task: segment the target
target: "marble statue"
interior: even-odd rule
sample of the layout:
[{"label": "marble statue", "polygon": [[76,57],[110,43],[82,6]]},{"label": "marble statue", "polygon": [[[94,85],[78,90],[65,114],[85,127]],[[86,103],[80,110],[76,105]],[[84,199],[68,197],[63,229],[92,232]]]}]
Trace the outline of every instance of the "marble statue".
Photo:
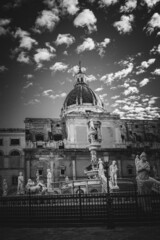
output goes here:
[{"label": "marble statue", "polygon": [[52,189],[51,182],[52,184],[52,174],[50,169],[47,169],[47,188],[48,190]]},{"label": "marble statue", "polygon": [[24,192],[24,185],[23,187],[24,183],[24,179],[23,174],[24,173],[20,172],[18,178],[18,183],[17,190],[17,194],[23,194]]},{"label": "marble statue", "polygon": [[97,130],[95,128],[93,119],[91,119],[90,122],[90,129],[93,130]]},{"label": "marble statue", "polygon": [[109,168],[110,172],[111,183],[113,187],[117,187],[117,172],[118,170],[117,165],[115,160],[113,160],[112,163]]},{"label": "marble statue", "polygon": [[3,196],[7,196],[8,191],[8,187],[7,180],[5,179],[3,179],[3,183],[2,188],[3,192]]},{"label": "marble statue", "polygon": [[104,175],[104,171],[103,162],[100,157],[98,163],[98,168],[99,176],[100,176]]}]

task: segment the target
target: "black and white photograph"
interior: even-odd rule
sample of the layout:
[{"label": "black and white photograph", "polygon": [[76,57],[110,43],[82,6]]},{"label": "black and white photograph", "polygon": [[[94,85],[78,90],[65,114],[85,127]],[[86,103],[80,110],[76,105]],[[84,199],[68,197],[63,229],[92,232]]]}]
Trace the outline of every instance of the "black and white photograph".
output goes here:
[{"label": "black and white photograph", "polygon": [[159,240],[160,232],[160,82],[160,0],[0,0],[0,7],[0,240],[7,240],[104,240]]}]

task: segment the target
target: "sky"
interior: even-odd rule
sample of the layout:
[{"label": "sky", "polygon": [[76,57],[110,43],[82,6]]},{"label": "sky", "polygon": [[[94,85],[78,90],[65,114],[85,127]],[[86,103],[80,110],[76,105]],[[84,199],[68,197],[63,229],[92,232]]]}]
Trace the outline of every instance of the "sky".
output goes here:
[{"label": "sky", "polygon": [[75,83],[75,74],[77,73],[79,60],[81,61],[82,69],[86,76],[86,80],[90,88],[96,92],[103,101],[106,109],[109,113],[119,114],[121,118],[142,119],[154,119],[160,117],[160,4],[160,0],[48,0],[0,0],[0,128],[23,128],[25,118],[59,118],[61,109],[64,101],[68,93],[72,90]]}]

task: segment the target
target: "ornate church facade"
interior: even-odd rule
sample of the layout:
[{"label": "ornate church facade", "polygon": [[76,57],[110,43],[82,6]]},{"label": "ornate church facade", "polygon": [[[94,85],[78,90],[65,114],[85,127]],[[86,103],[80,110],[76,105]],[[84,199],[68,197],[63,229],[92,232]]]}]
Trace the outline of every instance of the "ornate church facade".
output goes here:
[{"label": "ornate church facade", "polygon": [[25,118],[26,143],[25,154],[25,172],[26,178],[34,178],[38,169],[40,175],[46,176],[47,167],[51,169],[53,176],[55,182],[63,180],[66,175],[71,179],[80,179],[86,177],[84,170],[98,160],[98,158],[106,159],[110,162],[116,160],[118,167],[118,177],[135,177],[135,156],[145,150],[152,167],[152,175],[160,176],[160,120],[138,120],[120,119],[119,116],[111,114],[105,110],[102,102],[95,92],[91,90],[85,80],[85,77],[80,68],[75,77],[76,82],[73,89],[68,94],[64,102],[59,119],[43,119]]},{"label": "ornate church facade", "polygon": [[[118,115],[111,114],[105,110],[103,103],[99,97],[87,84],[84,75],[80,68],[75,77],[76,82],[73,89],[70,91],[65,100],[61,110],[60,118],[25,118],[25,125],[24,136],[25,145],[21,147],[24,158],[23,169],[20,169],[24,174],[26,182],[28,178],[35,180],[37,171],[46,181],[47,169],[50,168],[52,173],[54,182],[63,181],[66,176],[74,180],[86,178],[85,169],[96,164],[98,158],[105,159],[110,163],[114,160],[117,162],[119,178],[131,178],[135,177],[135,156],[143,151],[147,153],[148,159],[152,167],[152,174],[156,177],[160,177],[160,119],[150,120],[121,119]],[[3,137],[0,133],[0,160],[4,159],[3,144]],[[0,165],[0,175],[4,175],[4,166]]]}]

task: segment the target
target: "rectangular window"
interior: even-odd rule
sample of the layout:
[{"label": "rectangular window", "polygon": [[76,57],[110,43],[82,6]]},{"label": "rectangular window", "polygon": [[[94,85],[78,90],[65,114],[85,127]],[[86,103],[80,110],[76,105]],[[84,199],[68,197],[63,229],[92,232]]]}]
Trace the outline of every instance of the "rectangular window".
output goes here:
[{"label": "rectangular window", "polygon": [[18,176],[12,176],[12,185],[14,185],[14,186],[18,184]]},{"label": "rectangular window", "polygon": [[20,139],[11,139],[10,141],[10,145],[14,146],[12,145],[16,146],[14,145],[20,145]]},{"label": "rectangular window", "polygon": [[0,139],[0,146],[3,146],[3,139]]}]

